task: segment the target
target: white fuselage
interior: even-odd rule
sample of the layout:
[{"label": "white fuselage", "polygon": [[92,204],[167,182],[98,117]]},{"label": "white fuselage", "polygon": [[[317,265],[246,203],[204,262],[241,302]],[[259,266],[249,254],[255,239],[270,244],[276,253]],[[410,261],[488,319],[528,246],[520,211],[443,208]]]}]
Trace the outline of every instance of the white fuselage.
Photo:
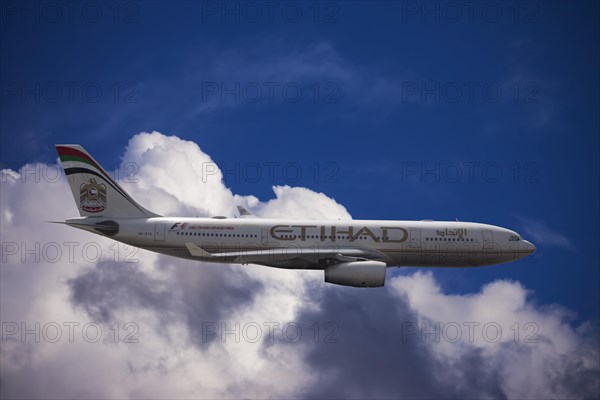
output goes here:
[{"label": "white fuselage", "polygon": [[68,219],[65,224],[109,237],[121,242],[158,253],[205,262],[256,264],[285,269],[323,269],[326,283],[357,287],[384,287],[387,267],[394,266],[469,267],[495,264],[517,260],[533,252],[536,248],[513,231],[492,225],[459,222],[349,220],[271,219],[257,218],[242,206],[237,206],[241,218],[177,218],[163,217],[141,206],[104,170],[82,146],[75,144],[55,145],[81,218]]},{"label": "white fuselage", "polygon": [[[368,259],[381,261],[390,266],[473,267],[515,261],[533,252],[535,247],[515,232],[498,226],[467,222],[429,221],[272,219],[260,218],[179,218],[156,217],[152,218],[110,219],[110,223],[118,223],[118,231],[106,235],[118,241],[155,252],[183,258],[215,262],[254,263],[283,268],[318,269],[325,268],[323,252],[330,252],[333,256],[338,253],[347,253],[346,249],[359,250],[369,254]],[[289,248],[290,254],[296,251],[319,253],[314,264],[307,261],[291,261],[287,263],[280,260],[270,262],[264,258],[240,257],[243,253],[254,254],[258,251],[280,251]],[[67,224],[99,234],[93,223],[105,223],[107,218],[80,218],[68,220]],[[193,255],[185,244],[192,244],[211,254],[236,253],[235,257],[219,257],[207,259]]]}]

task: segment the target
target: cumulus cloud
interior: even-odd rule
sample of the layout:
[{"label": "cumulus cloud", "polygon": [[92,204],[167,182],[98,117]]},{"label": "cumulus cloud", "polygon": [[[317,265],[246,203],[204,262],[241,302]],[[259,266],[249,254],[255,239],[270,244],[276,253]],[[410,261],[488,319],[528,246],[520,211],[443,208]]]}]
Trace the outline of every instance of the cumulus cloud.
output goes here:
[{"label": "cumulus cloud", "polygon": [[258,205],[258,215],[265,217],[276,218],[297,218],[330,219],[351,219],[350,215],[345,208],[334,200],[322,193],[317,193],[309,189],[300,187],[291,187],[286,185],[273,187],[277,199],[269,200],[267,203]]},{"label": "cumulus cloud", "polygon": [[316,308],[301,310],[296,319],[305,325],[315,321],[334,321],[336,342],[305,343],[302,352],[307,368],[313,371],[316,381],[302,396],[310,398],[396,398],[400,397],[451,398],[577,398],[596,397],[600,388],[599,375],[597,327],[586,323],[574,328],[571,313],[559,306],[537,306],[526,289],[518,282],[502,280],[485,285],[478,293],[456,294],[445,293],[432,273],[418,272],[392,277],[382,291],[365,291],[335,287],[315,288]]},{"label": "cumulus cloud", "polygon": [[[69,219],[76,211],[65,180],[36,179],[30,172],[57,167],[39,164],[2,172],[1,189],[2,266],[0,270],[2,337],[0,357],[0,390],[3,398],[272,398],[523,397],[592,397],[598,394],[598,356],[597,327],[587,322],[575,327],[570,313],[559,306],[537,306],[531,293],[516,281],[493,281],[474,294],[446,294],[432,274],[414,273],[389,277],[386,288],[369,290],[324,285],[321,271],[288,271],[263,267],[199,263],[138,250],[95,235],[43,221]],[[344,207],[325,194],[298,187],[274,186],[275,198],[265,201],[252,196],[237,195],[224,185],[221,173],[197,144],[156,132],[136,134],[129,142],[122,159],[137,166],[136,182],[122,184],[146,208],[167,215],[233,215],[239,203],[261,216],[347,219],[351,217]],[[494,328],[482,335],[482,326],[493,321],[503,330],[500,338],[492,340]],[[469,341],[464,323],[479,322],[474,339]],[[527,323],[534,323],[536,341],[526,341]],[[456,341],[451,329],[457,325],[464,328],[461,338]],[[516,322],[520,335],[517,341],[513,335]],[[435,333],[436,322],[440,325],[438,342]],[[57,325],[63,334],[56,340]]]},{"label": "cumulus cloud", "polygon": [[409,276],[400,276],[391,280],[390,285],[394,293],[407,301],[418,317],[417,326],[436,331],[436,322],[441,341],[434,347],[436,359],[445,366],[445,370],[459,379],[466,371],[455,366],[461,364],[465,358],[477,354],[478,360],[469,364],[471,374],[484,370],[493,371],[493,383],[506,398],[555,398],[592,396],[600,391],[599,378],[588,378],[600,374],[598,343],[591,325],[584,324],[575,329],[570,323],[575,319],[572,313],[557,305],[540,307],[528,298],[532,295],[518,282],[503,280],[492,282],[482,287],[480,292],[466,295],[445,294],[431,273],[416,273]]}]

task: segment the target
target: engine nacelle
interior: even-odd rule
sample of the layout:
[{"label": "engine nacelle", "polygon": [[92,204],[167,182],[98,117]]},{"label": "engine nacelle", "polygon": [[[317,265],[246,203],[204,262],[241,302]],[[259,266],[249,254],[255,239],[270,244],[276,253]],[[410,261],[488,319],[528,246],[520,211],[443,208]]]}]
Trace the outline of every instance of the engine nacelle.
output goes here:
[{"label": "engine nacelle", "polygon": [[379,261],[354,261],[336,264],[326,267],[324,274],[325,282],[347,286],[362,287],[379,287],[384,286],[386,274],[386,263]]}]

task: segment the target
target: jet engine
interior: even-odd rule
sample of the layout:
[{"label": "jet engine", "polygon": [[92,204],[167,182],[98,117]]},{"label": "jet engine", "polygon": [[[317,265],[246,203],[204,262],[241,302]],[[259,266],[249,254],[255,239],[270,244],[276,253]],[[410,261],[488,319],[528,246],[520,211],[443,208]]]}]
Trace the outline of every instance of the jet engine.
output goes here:
[{"label": "jet engine", "polygon": [[336,264],[326,267],[324,274],[325,282],[346,286],[363,287],[379,287],[384,286],[386,273],[386,263],[379,261],[350,261]]}]

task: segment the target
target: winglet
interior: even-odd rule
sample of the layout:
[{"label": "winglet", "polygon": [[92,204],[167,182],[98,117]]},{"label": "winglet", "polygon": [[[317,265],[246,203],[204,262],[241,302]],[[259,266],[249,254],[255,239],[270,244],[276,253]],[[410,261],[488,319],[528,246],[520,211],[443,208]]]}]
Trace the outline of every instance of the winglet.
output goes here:
[{"label": "winglet", "polygon": [[214,256],[213,255],[207,252],[196,245],[195,245],[191,243],[185,243],[186,248],[187,248],[191,255],[195,257],[206,258],[211,258]]},{"label": "winglet", "polygon": [[239,212],[241,218],[256,218],[256,216],[242,206],[239,206],[238,204],[237,208]]}]

